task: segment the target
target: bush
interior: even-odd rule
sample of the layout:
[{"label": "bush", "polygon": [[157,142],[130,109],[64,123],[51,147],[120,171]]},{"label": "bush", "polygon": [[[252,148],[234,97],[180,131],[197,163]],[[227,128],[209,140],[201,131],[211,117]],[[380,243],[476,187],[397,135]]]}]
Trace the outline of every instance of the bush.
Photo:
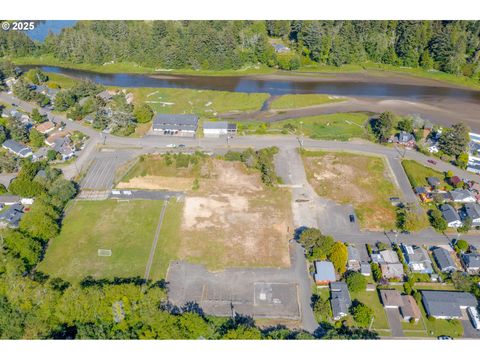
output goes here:
[{"label": "bush", "polygon": [[357,302],[356,304],[352,305],[352,307],[351,311],[354,319],[358,325],[362,327],[368,327],[373,316],[373,310],[364,304]]},{"label": "bush", "polygon": [[365,290],[367,284],[367,280],[366,277],[361,274],[357,272],[348,272],[346,276],[346,282],[350,291],[353,292],[357,292]]}]

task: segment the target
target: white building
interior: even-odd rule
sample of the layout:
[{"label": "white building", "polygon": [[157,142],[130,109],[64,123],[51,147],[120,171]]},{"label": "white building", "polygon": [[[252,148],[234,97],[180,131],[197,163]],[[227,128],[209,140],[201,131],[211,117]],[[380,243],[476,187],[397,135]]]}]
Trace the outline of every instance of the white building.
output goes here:
[{"label": "white building", "polygon": [[235,134],[237,129],[235,124],[231,124],[225,121],[205,121],[203,124],[203,132],[205,137],[218,137],[227,135],[231,135]]}]

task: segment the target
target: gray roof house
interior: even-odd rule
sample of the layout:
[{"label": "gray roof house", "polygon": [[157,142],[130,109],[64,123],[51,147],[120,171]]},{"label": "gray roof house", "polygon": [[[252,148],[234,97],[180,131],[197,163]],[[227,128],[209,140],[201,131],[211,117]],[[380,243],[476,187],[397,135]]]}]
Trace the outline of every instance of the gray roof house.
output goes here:
[{"label": "gray roof house", "polygon": [[419,273],[432,274],[433,272],[432,264],[429,256],[427,252],[424,248],[417,246],[413,246],[402,244],[402,250],[406,261],[411,271]]},{"label": "gray roof house", "polygon": [[12,205],[21,201],[21,197],[16,195],[0,195],[0,204],[8,205]]},{"label": "gray roof house", "polygon": [[385,263],[389,263],[391,264],[400,262],[397,254],[395,251],[388,249],[386,250],[384,250],[380,251],[380,255],[381,255]]},{"label": "gray roof house", "polygon": [[113,96],[113,95],[110,91],[106,90],[104,90],[96,95],[96,96],[101,98],[102,100],[107,101],[111,100]]},{"label": "gray roof house", "polygon": [[33,155],[33,153],[31,149],[27,146],[21,144],[13,140],[9,139],[2,144],[2,147],[20,157],[25,158],[29,156]]},{"label": "gray roof house", "polygon": [[336,281],[336,277],[335,270],[331,261],[315,261],[314,264],[315,268],[314,279],[316,284],[322,286],[328,285],[330,283]]},{"label": "gray roof house", "polygon": [[218,137],[222,135],[235,134],[237,129],[236,124],[232,124],[225,121],[203,121],[203,132],[206,137]]},{"label": "gray roof house", "polygon": [[451,227],[456,228],[461,226],[462,224],[459,214],[457,212],[451,205],[447,204],[444,204],[440,206],[440,208],[443,217],[447,223],[448,227]]},{"label": "gray roof house", "polygon": [[470,191],[463,189],[456,189],[454,190],[449,192],[450,197],[451,197],[454,202],[471,203],[477,202],[476,201],[475,197]]},{"label": "gray roof house", "polygon": [[7,209],[1,213],[0,214],[0,226],[4,227],[8,226],[13,228],[17,228],[21,219],[23,216],[23,206],[17,203],[12,205]]},{"label": "gray roof house", "polygon": [[67,137],[62,137],[55,139],[53,149],[57,152],[62,155],[62,160],[65,160],[64,161],[69,159],[75,155],[75,151],[70,144],[70,139]]},{"label": "gray roof house", "polygon": [[348,315],[348,311],[351,305],[351,300],[347,284],[344,282],[332,282],[330,284],[331,300],[330,298],[331,303],[333,316],[334,320],[338,320],[347,315]]},{"label": "gray roof house", "polygon": [[156,114],[153,120],[152,125],[152,129],[155,134],[169,135],[184,136],[194,136],[198,126],[198,118],[196,115],[186,114]]},{"label": "gray roof house", "polygon": [[419,187],[415,187],[414,190],[417,195],[423,194],[427,194],[427,192],[426,188],[422,186],[417,186]]},{"label": "gray roof house", "polygon": [[414,138],[413,134],[403,131],[401,131],[398,135],[398,142],[403,144],[408,143],[414,141],[415,141],[415,136]]},{"label": "gray roof house", "polygon": [[480,205],[476,203],[466,203],[464,207],[464,213],[465,217],[472,219],[472,225],[477,226],[475,225],[480,225]]},{"label": "gray roof house", "polygon": [[433,255],[438,267],[439,268],[441,272],[445,272],[447,273],[452,272],[457,270],[457,267],[451,255],[448,250],[445,249],[440,247],[436,247],[432,252]]},{"label": "gray roof house", "polygon": [[347,249],[348,253],[347,270],[355,271],[359,271],[361,266],[361,260],[360,251],[355,247],[351,245],[349,245]]},{"label": "gray roof house", "polygon": [[371,274],[371,266],[370,264],[366,262],[362,262],[360,268],[360,273],[365,276],[370,276]]},{"label": "gray roof house", "polygon": [[474,295],[465,292],[447,291],[421,291],[422,295],[422,299],[427,315],[435,318],[444,319],[457,319],[462,318],[462,314],[461,310],[470,307],[476,307],[478,304]]},{"label": "gray roof house", "polygon": [[401,279],[403,278],[404,274],[403,264],[399,263],[386,263],[380,265],[383,277],[387,278],[388,279],[394,278]]},{"label": "gray roof house", "polygon": [[273,47],[276,53],[282,53],[290,51],[290,49],[286,46],[282,44],[274,43],[276,44],[272,44]]},{"label": "gray roof house", "polygon": [[427,180],[428,184],[433,187],[436,187],[440,185],[441,183],[440,179],[436,177],[428,177]]},{"label": "gray roof house", "polygon": [[463,264],[465,267],[466,271],[470,274],[476,274],[480,272],[480,254],[474,253],[470,253],[466,254],[462,254],[462,260]]}]

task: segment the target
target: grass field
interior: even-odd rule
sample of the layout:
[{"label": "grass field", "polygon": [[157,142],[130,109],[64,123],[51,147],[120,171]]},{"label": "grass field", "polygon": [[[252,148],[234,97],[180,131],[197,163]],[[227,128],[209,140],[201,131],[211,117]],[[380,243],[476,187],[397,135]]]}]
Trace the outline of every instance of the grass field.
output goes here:
[{"label": "grass field", "polygon": [[72,87],[79,81],[75,79],[68,76],[63,75],[50,72],[46,72],[47,76],[48,75],[49,79],[46,83],[46,85],[52,87],[52,85],[56,84],[57,85],[62,89],[68,89]]},{"label": "grass field", "polygon": [[443,181],[445,175],[441,172],[436,171],[417,162],[413,160],[403,160],[402,165],[412,186],[412,187],[423,186],[429,186],[427,180],[428,177],[435,177],[439,178],[442,182],[440,186],[442,187],[447,184]]},{"label": "grass field", "polygon": [[381,304],[379,296],[377,291],[368,292],[365,290],[359,292],[351,293],[352,300],[357,300],[362,303],[366,305],[372,309],[374,313],[374,320],[372,328],[373,330],[378,329],[385,330],[389,329],[389,326],[386,314],[382,304]]},{"label": "grass field", "polygon": [[346,100],[346,98],[336,96],[320,94],[291,94],[289,95],[283,95],[276,98],[271,102],[270,109],[273,110],[280,110],[301,108],[319,105],[330,103],[341,102]]},{"label": "grass field", "polygon": [[[58,237],[50,241],[45,258],[39,265],[39,270],[53,276],[58,276],[70,281],[79,281],[89,275],[96,278],[133,277],[138,276],[143,277],[155,231],[163,203],[162,201],[134,200],[127,202],[118,202],[114,200],[102,201],[77,201],[70,210],[64,220],[62,230]],[[158,280],[164,278],[169,260],[176,258],[179,244],[177,236],[178,224],[177,220],[180,205],[172,203],[167,208],[152,270],[152,280]],[[111,257],[100,257],[97,253],[98,249],[109,249],[113,252]]]},{"label": "grass field", "polygon": [[343,204],[352,204],[359,219],[361,227],[367,229],[381,230],[395,228],[396,216],[395,208],[390,204],[389,197],[398,196],[398,190],[392,182],[383,158],[344,152],[303,151],[302,155],[308,180],[319,196],[325,197]]},{"label": "grass field", "polygon": [[220,91],[187,89],[164,88],[132,88],[128,89],[134,94],[135,103],[147,102],[156,113],[191,113],[203,117],[214,118],[218,114],[230,112],[239,112],[260,110],[264,102],[268,99],[269,95],[265,93],[247,93]]},{"label": "grass field", "polygon": [[346,141],[353,138],[368,138],[365,124],[369,118],[368,114],[362,113],[336,113],[307,117],[303,117],[275,122],[266,124],[262,122],[237,122],[238,133],[247,135],[252,134],[298,134],[303,134],[304,136],[316,139],[333,140]]}]

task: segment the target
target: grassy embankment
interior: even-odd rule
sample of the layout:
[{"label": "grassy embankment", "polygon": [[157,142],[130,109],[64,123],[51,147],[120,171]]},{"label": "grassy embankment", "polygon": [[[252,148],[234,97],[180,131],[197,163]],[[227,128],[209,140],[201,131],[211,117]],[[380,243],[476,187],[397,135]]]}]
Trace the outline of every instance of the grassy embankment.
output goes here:
[{"label": "grassy embankment", "polygon": [[348,141],[353,138],[363,138],[368,139],[369,135],[367,130],[366,123],[370,117],[365,113],[336,113],[297,118],[270,123],[256,122],[238,122],[237,124],[239,133],[245,135],[254,134],[258,135],[269,134],[290,134],[301,135],[315,139]]},{"label": "grassy embankment", "polygon": [[322,94],[295,94],[293,95],[283,95],[276,98],[271,102],[270,106],[270,110],[283,110],[310,107],[331,103],[341,102],[347,99],[344,97]]}]

